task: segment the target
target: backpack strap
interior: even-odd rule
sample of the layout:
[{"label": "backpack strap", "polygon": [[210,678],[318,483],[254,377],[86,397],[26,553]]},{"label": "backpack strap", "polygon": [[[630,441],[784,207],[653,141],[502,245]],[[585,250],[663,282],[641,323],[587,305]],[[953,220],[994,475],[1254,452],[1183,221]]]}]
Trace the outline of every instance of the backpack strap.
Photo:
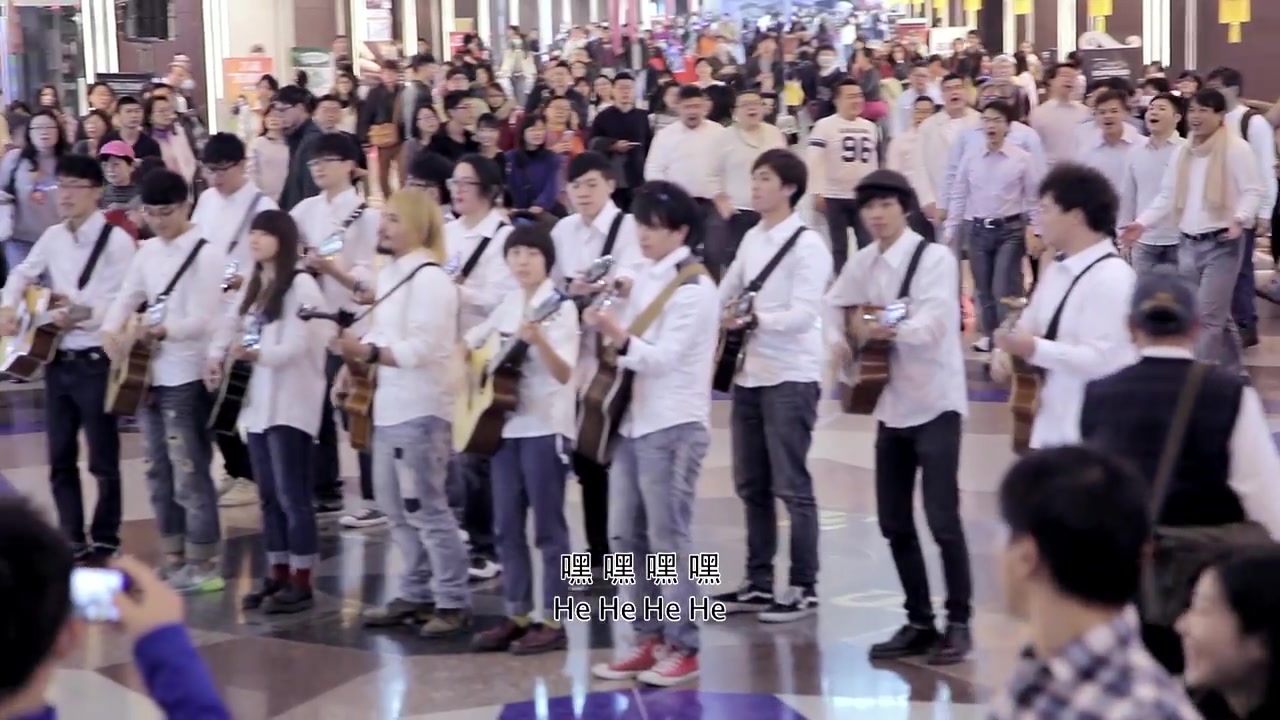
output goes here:
[{"label": "backpack strap", "polygon": [[109,222],[105,222],[88,259],[77,281],[77,288],[83,290],[87,285],[109,241],[110,235],[117,227]]}]

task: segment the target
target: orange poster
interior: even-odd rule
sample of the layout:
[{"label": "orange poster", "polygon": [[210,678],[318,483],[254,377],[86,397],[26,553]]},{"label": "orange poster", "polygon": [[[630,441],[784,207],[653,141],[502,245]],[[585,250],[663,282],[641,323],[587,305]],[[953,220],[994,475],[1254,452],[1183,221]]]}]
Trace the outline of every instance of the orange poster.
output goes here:
[{"label": "orange poster", "polygon": [[246,56],[223,58],[223,76],[224,80],[223,99],[233,102],[243,95],[250,107],[256,107],[257,84],[264,75],[273,73],[273,59],[268,56]]}]

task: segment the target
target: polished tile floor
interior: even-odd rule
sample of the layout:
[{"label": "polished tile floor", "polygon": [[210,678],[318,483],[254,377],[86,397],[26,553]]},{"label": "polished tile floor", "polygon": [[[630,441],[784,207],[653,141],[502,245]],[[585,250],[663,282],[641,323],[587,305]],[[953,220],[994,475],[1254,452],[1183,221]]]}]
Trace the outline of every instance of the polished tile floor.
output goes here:
[{"label": "polished tile floor", "polygon": [[[238,720],[341,720],[397,718],[476,720],[540,718],[613,718],[773,720],[837,718],[967,720],[980,717],[982,703],[1007,675],[1021,638],[1022,625],[1002,610],[996,562],[999,537],[992,492],[1011,459],[1005,393],[983,381],[977,357],[969,361],[971,404],[962,453],[963,512],[974,562],[977,651],[968,663],[938,670],[915,662],[872,664],[866,658],[867,646],[891,633],[901,621],[902,598],[887,549],[876,528],[872,487],[873,425],[869,419],[842,415],[829,400],[823,404],[810,461],[821,511],[822,607],[816,619],[770,627],[742,617],[705,627],[701,680],[681,689],[648,691],[590,678],[590,664],[608,658],[626,630],[596,622],[570,624],[570,650],[532,658],[469,654],[463,641],[429,642],[402,631],[367,632],[357,625],[357,610],[395,591],[388,578],[399,573],[398,559],[383,531],[351,532],[325,526],[321,562],[316,571],[318,608],[307,614],[274,621],[240,613],[237,600],[261,571],[261,547],[256,508],[225,509],[227,592],[189,601],[191,632]],[[95,628],[82,652],[58,676],[55,693],[64,718],[152,719],[160,715],[143,693],[126,645],[110,628]],[[716,401],[712,447],[698,489],[695,536],[700,550],[719,553],[725,587],[738,583],[745,535],[731,480],[727,401]],[[6,482],[50,509],[39,387],[7,385],[0,395],[0,472]],[[125,543],[127,552],[156,559],[156,531],[143,480],[139,435],[125,435]],[[1251,372],[1280,430],[1280,312],[1264,303],[1264,345],[1250,352]],[[500,618],[497,580],[475,586],[478,621],[482,626]],[[931,543],[926,544],[938,605],[944,590]],[[581,542],[580,508],[574,487],[569,510],[577,543]],[[84,492],[91,503],[96,493],[86,471]],[[345,474],[354,474],[354,456],[343,458]]]}]

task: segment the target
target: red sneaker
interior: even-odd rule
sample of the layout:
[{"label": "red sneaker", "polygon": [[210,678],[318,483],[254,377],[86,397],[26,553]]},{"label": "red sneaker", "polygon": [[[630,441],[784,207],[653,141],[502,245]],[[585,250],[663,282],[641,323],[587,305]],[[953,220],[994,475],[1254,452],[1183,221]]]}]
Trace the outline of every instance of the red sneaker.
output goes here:
[{"label": "red sneaker", "polygon": [[655,667],[665,655],[667,648],[658,638],[650,638],[643,641],[628,653],[609,663],[601,663],[593,666],[592,672],[595,677],[606,680],[630,680],[635,678],[640,674]]},{"label": "red sneaker", "polygon": [[681,652],[671,651],[650,669],[637,675],[637,681],[644,684],[661,687],[669,687],[695,679],[699,674],[699,662],[696,654],[688,654]]}]

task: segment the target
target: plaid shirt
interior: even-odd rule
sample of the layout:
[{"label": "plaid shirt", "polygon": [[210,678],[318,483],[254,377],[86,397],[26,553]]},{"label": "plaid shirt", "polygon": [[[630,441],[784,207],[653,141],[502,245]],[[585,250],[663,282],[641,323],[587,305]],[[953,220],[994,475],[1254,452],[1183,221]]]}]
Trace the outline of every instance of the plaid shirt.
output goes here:
[{"label": "plaid shirt", "polygon": [[1132,720],[1197,720],[1201,717],[1187,697],[1181,685],[1171,678],[1146,650],[1142,642],[1137,612],[1131,606],[1108,623],[1093,628],[1045,662],[1037,658],[1030,647],[1024,650],[1008,686],[996,696],[990,707],[989,720],[1097,720],[1101,718]]}]

